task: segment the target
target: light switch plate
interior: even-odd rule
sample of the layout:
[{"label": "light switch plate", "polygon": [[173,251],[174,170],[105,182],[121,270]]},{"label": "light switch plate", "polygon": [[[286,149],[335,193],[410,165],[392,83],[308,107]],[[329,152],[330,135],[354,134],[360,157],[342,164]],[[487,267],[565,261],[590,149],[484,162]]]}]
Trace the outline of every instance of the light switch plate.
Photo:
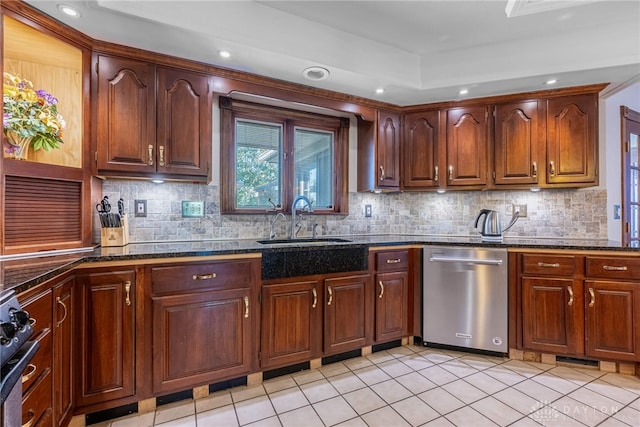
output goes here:
[{"label": "light switch plate", "polygon": [[365,218],[370,218],[372,215],[372,206],[370,204],[366,204],[368,205],[365,205],[365,215],[364,213]]},{"label": "light switch plate", "polygon": [[512,214],[515,214],[516,211],[520,212],[519,213],[519,217],[527,217],[527,205],[525,204],[515,204],[513,205],[512,206]]},{"label": "light switch plate", "polygon": [[194,218],[200,217],[204,217],[204,201],[182,201],[182,217]]}]

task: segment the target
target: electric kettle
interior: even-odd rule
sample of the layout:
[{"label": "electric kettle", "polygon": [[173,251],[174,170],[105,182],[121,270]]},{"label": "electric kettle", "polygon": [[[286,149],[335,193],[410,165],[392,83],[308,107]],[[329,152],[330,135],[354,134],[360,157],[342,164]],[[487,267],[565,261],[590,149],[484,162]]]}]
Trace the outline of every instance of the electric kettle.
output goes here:
[{"label": "electric kettle", "polygon": [[480,229],[480,233],[483,241],[491,241],[502,242],[502,233],[513,227],[519,216],[517,212],[515,212],[508,226],[504,229],[501,228],[501,225],[499,213],[493,210],[486,209],[482,209],[475,220],[475,228],[477,229],[480,218],[484,215],[485,217]]}]

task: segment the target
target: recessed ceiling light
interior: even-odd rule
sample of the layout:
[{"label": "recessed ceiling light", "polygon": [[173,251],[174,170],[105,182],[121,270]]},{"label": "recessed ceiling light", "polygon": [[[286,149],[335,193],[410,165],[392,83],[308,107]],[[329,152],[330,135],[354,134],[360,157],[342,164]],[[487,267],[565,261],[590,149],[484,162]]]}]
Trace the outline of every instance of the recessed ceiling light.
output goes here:
[{"label": "recessed ceiling light", "polygon": [[229,51],[225,50],[220,50],[217,52],[220,57],[225,58],[229,58],[231,55]]},{"label": "recessed ceiling light", "polygon": [[58,9],[65,14],[71,17],[77,18],[81,16],[81,13],[76,9],[72,7],[65,4],[58,4]]},{"label": "recessed ceiling light", "polygon": [[461,89],[459,92],[460,95],[464,95],[468,94],[468,89]]},{"label": "recessed ceiling light", "polygon": [[316,81],[324,80],[328,78],[330,74],[329,70],[325,68],[317,66],[307,67],[303,72],[303,76],[309,80]]},{"label": "recessed ceiling light", "polygon": [[546,82],[547,85],[551,85],[557,83],[557,80],[555,79],[551,79],[547,81]]},{"label": "recessed ceiling light", "polygon": [[385,89],[383,88],[378,88],[375,90],[376,94],[383,94],[385,91]]}]

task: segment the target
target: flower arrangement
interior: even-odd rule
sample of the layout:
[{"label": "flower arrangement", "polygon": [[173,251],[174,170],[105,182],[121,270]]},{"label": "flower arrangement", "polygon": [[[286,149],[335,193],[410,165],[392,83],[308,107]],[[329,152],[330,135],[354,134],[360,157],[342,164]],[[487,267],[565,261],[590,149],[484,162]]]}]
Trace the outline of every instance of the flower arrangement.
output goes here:
[{"label": "flower arrangement", "polygon": [[58,99],[42,89],[34,90],[32,82],[5,72],[4,77],[5,81],[3,87],[3,132],[15,148],[19,149],[16,143],[12,142],[10,137],[29,141],[29,145],[35,150],[43,149],[48,152],[55,148],[59,148],[62,141],[62,131],[65,127],[65,123],[62,117],[58,112],[57,107]]}]

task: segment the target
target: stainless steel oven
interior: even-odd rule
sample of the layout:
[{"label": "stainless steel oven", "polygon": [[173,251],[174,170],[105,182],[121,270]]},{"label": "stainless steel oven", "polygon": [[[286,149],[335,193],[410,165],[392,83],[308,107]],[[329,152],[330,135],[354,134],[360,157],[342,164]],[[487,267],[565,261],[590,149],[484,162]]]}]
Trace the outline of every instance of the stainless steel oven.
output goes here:
[{"label": "stainless steel oven", "polygon": [[423,340],[425,345],[436,344],[481,350],[497,353],[508,353],[508,283],[507,250],[499,248],[478,248],[425,246],[424,251],[423,280]]}]

